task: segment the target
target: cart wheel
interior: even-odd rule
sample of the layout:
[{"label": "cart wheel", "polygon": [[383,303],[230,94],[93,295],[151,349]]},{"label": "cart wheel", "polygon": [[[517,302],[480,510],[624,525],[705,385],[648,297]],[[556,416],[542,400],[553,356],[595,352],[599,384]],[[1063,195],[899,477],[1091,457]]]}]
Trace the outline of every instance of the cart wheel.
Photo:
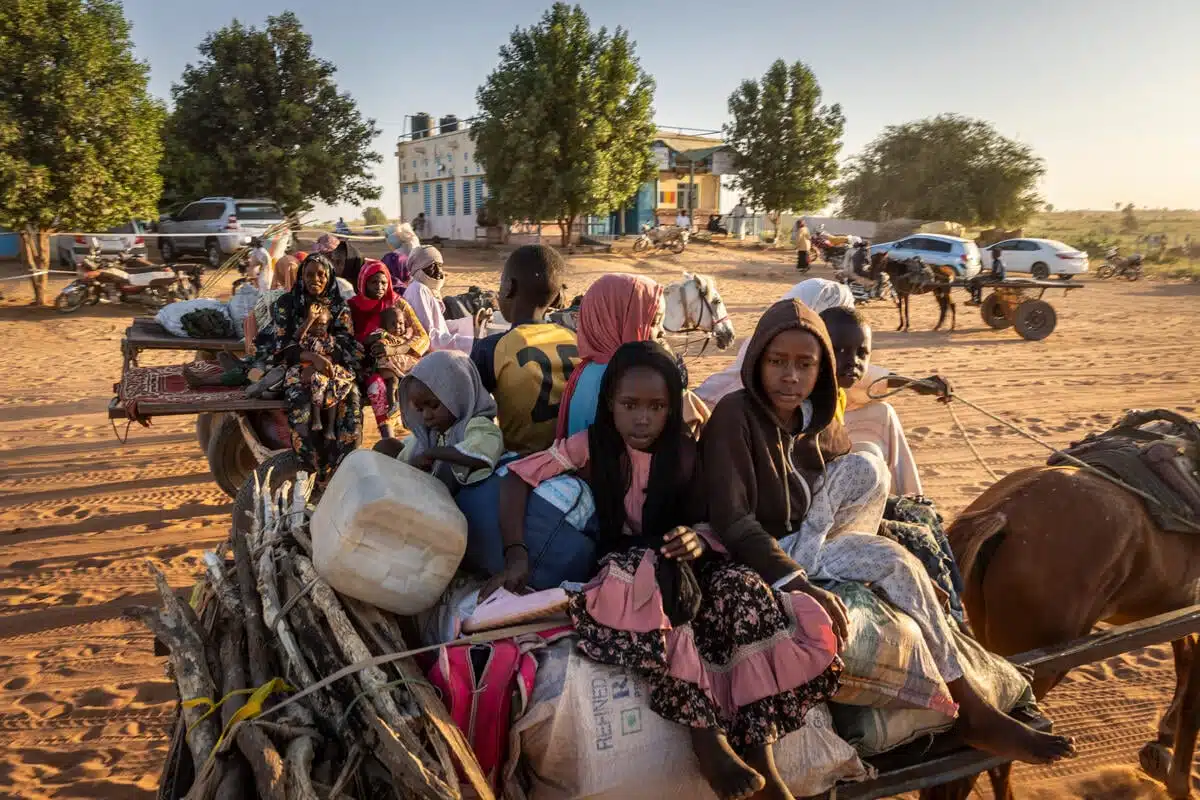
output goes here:
[{"label": "cart wheel", "polygon": [[1045,280],[1049,278],[1050,274],[1049,268],[1044,262],[1038,262],[1031,267],[1031,274],[1034,279],[1041,280]]},{"label": "cart wheel", "polygon": [[245,441],[236,414],[224,414],[211,432],[207,450],[208,462],[215,481],[222,490],[232,498],[236,497],[245,479],[257,465],[254,455]]},{"label": "cart wheel", "polygon": [[1015,330],[1023,338],[1030,341],[1039,341],[1048,337],[1056,327],[1057,316],[1052,306],[1043,300],[1028,300],[1017,307],[1015,317]]},{"label": "cart wheel", "polygon": [[1002,330],[1011,327],[1013,323],[1005,314],[1004,305],[997,294],[993,293],[986,297],[981,306],[981,315],[985,323],[990,327],[997,330]]},{"label": "cart wheel", "polygon": [[[254,512],[254,480],[251,473],[257,473],[260,486],[273,492],[285,481],[294,481],[297,473],[303,468],[295,452],[288,450],[270,457],[249,472],[236,492],[233,513],[233,524],[236,531],[248,531],[249,525],[247,514],[252,516]],[[268,472],[270,472],[269,486],[267,482]]]},{"label": "cart wheel", "polygon": [[212,435],[214,414],[205,413],[197,415],[196,424],[196,433],[198,442],[200,447],[203,452],[207,453],[210,439]]}]

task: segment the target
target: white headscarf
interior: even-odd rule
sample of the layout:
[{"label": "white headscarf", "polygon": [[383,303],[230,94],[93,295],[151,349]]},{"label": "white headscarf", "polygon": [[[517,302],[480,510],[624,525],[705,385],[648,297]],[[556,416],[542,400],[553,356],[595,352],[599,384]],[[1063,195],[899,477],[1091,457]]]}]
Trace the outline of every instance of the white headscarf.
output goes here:
[{"label": "white headscarf", "polygon": [[[794,285],[779,299],[793,299],[798,300],[818,314],[832,307],[854,307],[853,294],[847,285],[825,279],[811,278]],[[721,372],[715,373],[702,383],[694,392],[711,408],[714,408],[721,398],[730,393],[742,388],[740,373],[749,343],[748,337],[743,343],[733,364]]]}]

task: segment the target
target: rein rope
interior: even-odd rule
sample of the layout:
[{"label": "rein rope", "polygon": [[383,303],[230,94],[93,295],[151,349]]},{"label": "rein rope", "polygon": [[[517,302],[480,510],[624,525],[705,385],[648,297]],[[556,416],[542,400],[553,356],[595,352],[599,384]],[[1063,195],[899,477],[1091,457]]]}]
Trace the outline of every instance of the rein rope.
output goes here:
[{"label": "rein rope", "polygon": [[[1162,512],[1176,519],[1196,532],[1200,532],[1200,523],[1181,516],[1168,509],[1154,496],[1125,482],[1120,479],[1069,454],[1011,422],[983,408],[980,405],[954,392],[950,397],[951,401],[946,406],[964,440],[980,464],[994,480],[1000,480],[995,472],[989,467],[975,447],[953,408],[953,401],[957,400],[978,412],[1065,459],[1073,465],[1107,481],[1159,507]],[[874,380],[867,388],[868,396],[874,400],[883,400],[911,387],[916,386],[938,390],[941,386],[925,379],[915,379],[893,374]],[[882,394],[876,394],[871,390],[877,383],[890,379],[904,381],[903,385],[886,391]]]}]

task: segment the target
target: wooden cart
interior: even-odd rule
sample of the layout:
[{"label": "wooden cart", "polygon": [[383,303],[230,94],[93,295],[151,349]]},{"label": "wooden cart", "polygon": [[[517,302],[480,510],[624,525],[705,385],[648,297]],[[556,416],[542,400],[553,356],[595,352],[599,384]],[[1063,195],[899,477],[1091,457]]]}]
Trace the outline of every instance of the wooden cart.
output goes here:
[{"label": "wooden cart", "polygon": [[150,318],[134,319],[121,342],[123,359],[121,381],[114,386],[114,396],[108,407],[109,419],[147,421],[155,417],[172,416],[195,416],[198,443],[205,453],[216,483],[231,497],[235,497],[244,480],[257,465],[290,444],[281,427],[286,424],[284,400],[252,400],[237,390],[202,393],[161,391],[136,401],[135,407],[128,408],[124,399],[131,395],[130,386],[166,378],[157,374],[171,368],[139,366],[138,359],[143,351],[184,351],[196,353],[197,360],[208,360],[204,354],[216,352],[242,353],[245,347],[240,339],[206,339],[175,336]]},{"label": "wooden cart", "polygon": [[[1023,338],[1030,341],[1039,341],[1048,337],[1056,327],[1057,315],[1052,305],[1043,298],[1047,290],[1061,289],[1065,293],[1084,287],[1080,284],[1072,282],[1025,279],[1011,279],[1003,281],[983,281],[985,291],[990,289],[981,306],[981,315],[985,323],[993,329],[1002,330],[1011,327]],[[971,287],[968,281],[955,281],[952,286],[964,288]]]}]

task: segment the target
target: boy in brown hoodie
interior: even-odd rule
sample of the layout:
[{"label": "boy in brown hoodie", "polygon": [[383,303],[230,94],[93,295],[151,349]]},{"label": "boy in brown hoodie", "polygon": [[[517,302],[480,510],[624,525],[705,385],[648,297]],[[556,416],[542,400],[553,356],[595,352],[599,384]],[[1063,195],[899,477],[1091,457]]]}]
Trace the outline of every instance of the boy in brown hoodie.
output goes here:
[{"label": "boy in brown hoodie", "polygon": [[891,479],[881,458],[865,453],[850,453],[849,441],[837,416],[838,394],[835,356],[820,315],[795,300],[782,300],[765,311],[750,342],[742,368],[742,388],[720,400],[701,438],[712,527],[733,557],[756,570],[775,589],[808,593],[830,614],[836,634],[844,641],[848,636],[848,617],[841,600],[808,580],[865,582],[917,623],[959,710],[961,736],[978,749],[1016,760],[1045,764],[1074,754],[1072,739],[1034,731],[988,704],[963,676],[947,618],[931,581],[918,561],[898,544],[877,535]]}]

